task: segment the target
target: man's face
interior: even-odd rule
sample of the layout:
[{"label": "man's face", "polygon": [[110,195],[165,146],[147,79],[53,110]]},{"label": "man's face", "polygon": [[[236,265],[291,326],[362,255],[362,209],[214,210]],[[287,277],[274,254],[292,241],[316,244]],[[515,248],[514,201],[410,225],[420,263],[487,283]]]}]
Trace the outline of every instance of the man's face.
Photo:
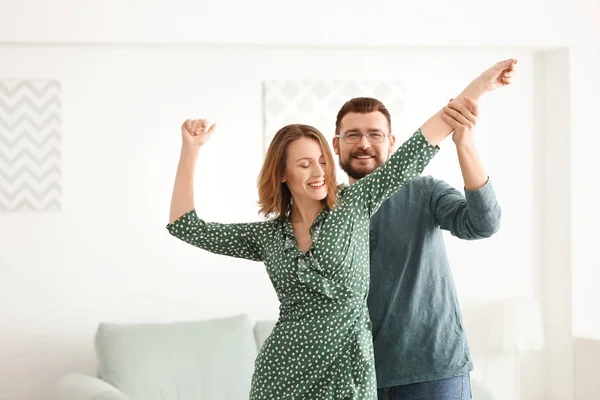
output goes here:
[{"label": "man's face", "polygon": [[[389,157],[393,149],[395,142],[395,137],[391,135],[386,117],[381,113],[377,111],[365,114],[359,113],[348,113],[341,119],[339,132],[340,136],[333,139],[333,147],[335,152],[339,157],[339,162],[340,166],[348,175],[351,184],[374,171],[379,166],[383,164]],[[358,143],[346,143],[354,138],[358,137]],[[379,143],[372,143],[372,142],[383,136],[383,140]],[[371,141],[367,139],[367,134],[371,135]]]}]

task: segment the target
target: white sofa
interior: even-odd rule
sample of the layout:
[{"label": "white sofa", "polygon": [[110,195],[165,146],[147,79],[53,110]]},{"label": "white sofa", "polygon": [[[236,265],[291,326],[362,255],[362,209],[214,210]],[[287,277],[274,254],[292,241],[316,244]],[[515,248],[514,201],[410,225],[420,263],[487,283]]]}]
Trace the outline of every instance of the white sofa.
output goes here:
[{"label": "white sofa", "polygon": [[273,326],[273,322],[265,321],[252,325],[246,314],[224,318],[192,322],[153,324],[100,324],[95,336],[95,348],[97,359],[97,376],[89,376],[77,373],[72,373],[62,377],[56,387],[57,397],[62,400],[219,400],[227,399],[234,400],[247,399],[256,355]]},{"label": "white sofa", "polygon": [[[57,384],[56,393],[59,400],[243,400],[248,398],[255,357],[274,326],[273,321],[260,321],[253,325],[245,314],[218,319],[190,322],[154,324],[100,324],[95,336],[95,348],[97,359],[97,376],[90,376],[78,373],[71,373],[62,377]],[[477,400],[494,400],[490,395],[484,393],[477,382],[473,382],[473,398]]]}]

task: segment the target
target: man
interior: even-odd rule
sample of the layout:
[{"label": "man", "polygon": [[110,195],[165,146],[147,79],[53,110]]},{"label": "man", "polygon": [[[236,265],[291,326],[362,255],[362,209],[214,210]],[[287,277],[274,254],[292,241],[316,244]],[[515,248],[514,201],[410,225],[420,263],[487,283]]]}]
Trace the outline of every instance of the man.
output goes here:
[{"label": "man", "polygon": [[[488,238],[498,231],[501,213],[490,181],[482,165],[474,145],[473,132],[477,117],[477,99],[486,92],[509,84],[516,60],[507,60],[488,69],[468,86],[464,91],[424,125],[428,129],[452,132],[464,182],[466,197],[443,181],[430,177],[419,177],[412,180],[383,204],[372,219],[370,233],[371,269],[371,286],[368,302],[373,328],[374,347],[379,399],[395,399],[448,400],[471,398],[469,374],[473,365],[462,323],[461,313],[443,241],[442,229],[450,231],[454,236],[468,240]],[[387,160],[394,148],[395,138],[391,133],[390,113],[380,101],[370,98],[356,98],[347,102],[338,113],[333,146],[341,167],[348,175],[350,184],[370,173]]]}]

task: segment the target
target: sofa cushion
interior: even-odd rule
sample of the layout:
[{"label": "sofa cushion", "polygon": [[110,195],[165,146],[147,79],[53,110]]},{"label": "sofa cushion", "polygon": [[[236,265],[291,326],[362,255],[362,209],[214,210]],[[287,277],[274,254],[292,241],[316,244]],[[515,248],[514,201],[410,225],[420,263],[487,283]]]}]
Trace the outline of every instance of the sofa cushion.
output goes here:
[{"label": "sofa cushion", "polygon": [[254,334],[258,351],[260,350],[273,329],[275,325],[275,321],[265,320],[256,322],[254,329]]},{"label": "sofa cushion", "polygon": [[241,399],[248,397],[256,353],[256,347],[252,326],[247,316],[240,315],[231,317],[203,321],[155,324],[101,324],[97,330],[95,344],[98,361],[98,374],[100,378],[120,389],[133,400]]}]

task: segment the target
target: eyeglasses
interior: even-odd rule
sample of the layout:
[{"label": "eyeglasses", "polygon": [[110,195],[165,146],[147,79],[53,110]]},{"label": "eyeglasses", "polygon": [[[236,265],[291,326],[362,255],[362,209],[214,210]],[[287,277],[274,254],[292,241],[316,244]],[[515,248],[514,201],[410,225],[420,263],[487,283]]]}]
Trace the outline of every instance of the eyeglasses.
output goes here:
[{"label": "eyeglasses", "polygon": [[336,137],[343,139],[346,144],[356,144],[361,141],[363,136],[366,136],[368,141],[372,144],[382,143],[388,135],[381,132],[371,132],[364,134],[357,132],[350,132],[343,135],[336,135]]}]

